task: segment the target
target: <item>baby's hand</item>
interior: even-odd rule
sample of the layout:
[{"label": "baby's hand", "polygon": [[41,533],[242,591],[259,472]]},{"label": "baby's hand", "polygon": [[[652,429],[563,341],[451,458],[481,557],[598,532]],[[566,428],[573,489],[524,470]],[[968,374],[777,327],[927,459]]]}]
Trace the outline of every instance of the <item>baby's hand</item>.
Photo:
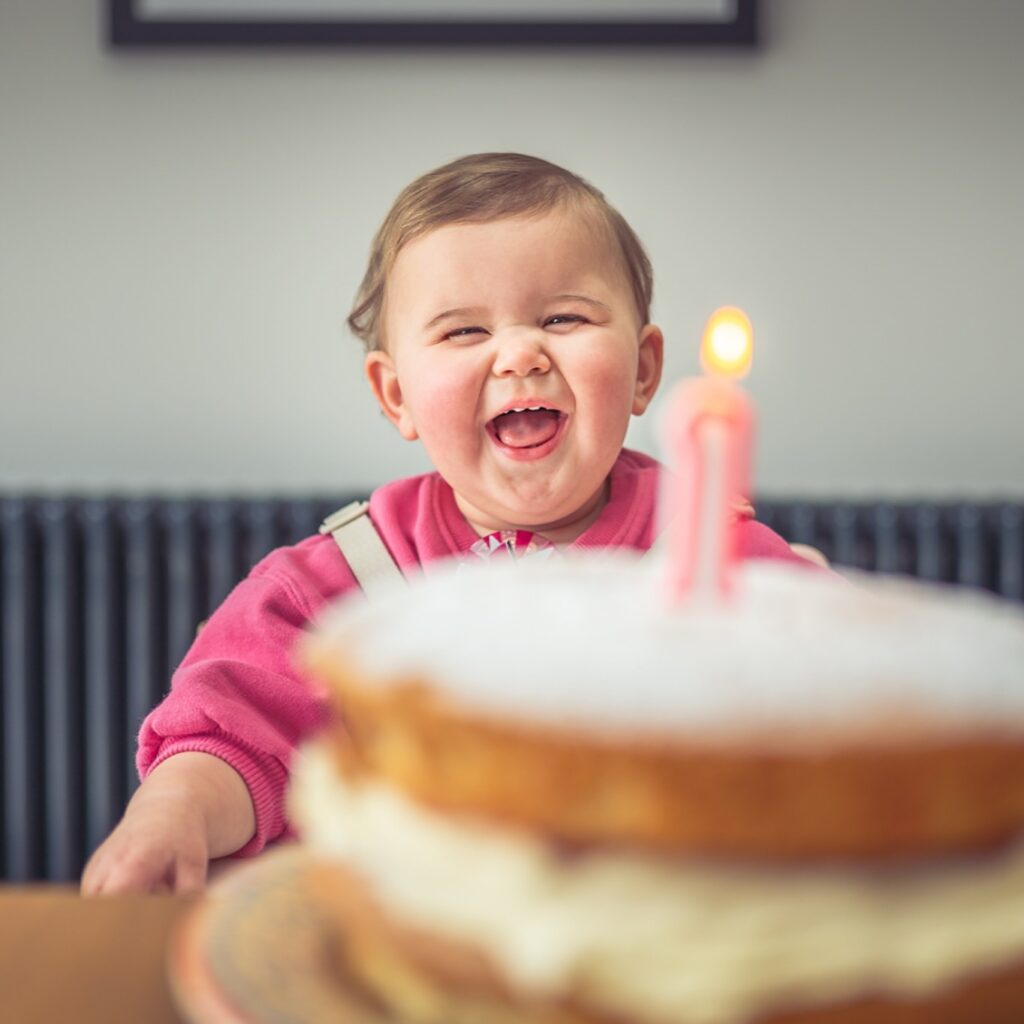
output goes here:
[{"label": "baby's hand", "polygon": [[122,893],[193,892],[202,889],[205,883],[209,858],[205,823],[201,812],[184,800],[150,797],[139,790],[119,824],[92,856],[82,876],[81,893],[87,896]]},{"label": "baby's hand", "polygon": [[153,768],[130,801],[122,821],[93,855],[83,874],[81,890],[84,896],[123,892],[192,892],[204,887],[209,859],[237,852],[255,835],[255,811],[247,786],[238,772],[216,756],[191,750],[170,756]]}]

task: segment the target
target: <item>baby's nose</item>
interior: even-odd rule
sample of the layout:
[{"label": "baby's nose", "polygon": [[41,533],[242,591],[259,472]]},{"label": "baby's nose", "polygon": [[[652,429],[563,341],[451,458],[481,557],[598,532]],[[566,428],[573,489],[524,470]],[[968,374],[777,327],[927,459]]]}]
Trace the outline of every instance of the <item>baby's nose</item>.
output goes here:
[{"label": "baby's nose", "polygon": [[497,337],[498,345],[492,372],[499,376],[527,376],[537,373],[545,373],[550,370],[551,364],[545,347],[546,337],[541,329],[525,328],[510,330]]}]

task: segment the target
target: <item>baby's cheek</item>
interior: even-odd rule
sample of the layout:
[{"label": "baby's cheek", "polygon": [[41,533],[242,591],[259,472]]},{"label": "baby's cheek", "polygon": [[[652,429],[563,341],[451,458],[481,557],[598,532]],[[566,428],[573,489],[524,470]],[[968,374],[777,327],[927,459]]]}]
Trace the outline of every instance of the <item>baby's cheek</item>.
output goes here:
[{"label": "baby's cheek", "polygon": [[615,351],[607,351],[595,356],[581,372],[589,390],[597,396],[613,405],[625,401],[631,402],[636,371],[635,359],[629,358],[626,354]]},{"label": "baby's cheek", "polygon": [[424,381],[416,391],[414,412],[419,422],[437,432],[447,433],[465,429],[466,424],[475,416],[477,397],[457,378],[443,378],[436,381]]}]

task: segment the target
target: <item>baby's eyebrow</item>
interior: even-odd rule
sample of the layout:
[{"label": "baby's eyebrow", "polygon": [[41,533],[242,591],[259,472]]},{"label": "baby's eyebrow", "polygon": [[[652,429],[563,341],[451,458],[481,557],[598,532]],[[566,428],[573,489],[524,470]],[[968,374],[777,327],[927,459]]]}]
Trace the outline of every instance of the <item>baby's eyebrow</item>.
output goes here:
[{"label": "baby's eyebrow", "polygon": [[573,293],[563,293],[551,297],[555,300],[560,301],[566,300],[571,301],[578,301],[597,308],[608,314],[611,314],[611,308],[602,302],[587,296]]},{"label": "baby's eyebrow", "polygon": [[[434,317],[424,325],[424,330],[430,330],[446,320],[482,316],[487,312],[483,307],[458,307],[441,312]],[[590,297],[575,293],[562,293],[551,296],[551,301],[577,301],[591,306],[610,316],[611,308],[604,303]]]},{"label": "baby's eyebrow", "polygon": [[425,330],[431,329],[447,319],[480,316],[484,311],[482,307],[462,307],[444,311],[440,313],[423,326]]}]

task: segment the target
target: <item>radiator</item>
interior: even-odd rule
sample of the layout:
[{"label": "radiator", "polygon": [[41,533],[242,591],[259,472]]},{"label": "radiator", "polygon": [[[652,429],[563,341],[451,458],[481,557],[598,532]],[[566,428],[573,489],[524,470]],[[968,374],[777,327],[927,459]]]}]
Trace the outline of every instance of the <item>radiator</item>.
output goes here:
[{"label": "radiator", "polygon": [[[0,755],[0,879],[74,881],[89,854],[114,826],[137,783],[134,766],[135,737],[143,716],[160,698],[200,623],[265,552],[314,533],[321,519],[354,495],[295,500],[45,499],[0,496],[0,716],[2,744]],[[1016,600],[1024,600],[1024,505],[812,503],[761,500],[757,517],[789,540],[817,545],[838,565],[903,573],[986,588]]]},{"label": "radiator", "polygon": [[192,641],[198,625],[265,552],[315,533],[322,518],[354,497],[341,495],[335,498],[299,500],[28,499],[0,497],[0,646],[0,719],[3,725],[0,764],[0,877],[13,881],[77,879],[87,856],[113,827],[137,784],[134,765],[135,736],[144,715],[164,694],[171,674]]}]

